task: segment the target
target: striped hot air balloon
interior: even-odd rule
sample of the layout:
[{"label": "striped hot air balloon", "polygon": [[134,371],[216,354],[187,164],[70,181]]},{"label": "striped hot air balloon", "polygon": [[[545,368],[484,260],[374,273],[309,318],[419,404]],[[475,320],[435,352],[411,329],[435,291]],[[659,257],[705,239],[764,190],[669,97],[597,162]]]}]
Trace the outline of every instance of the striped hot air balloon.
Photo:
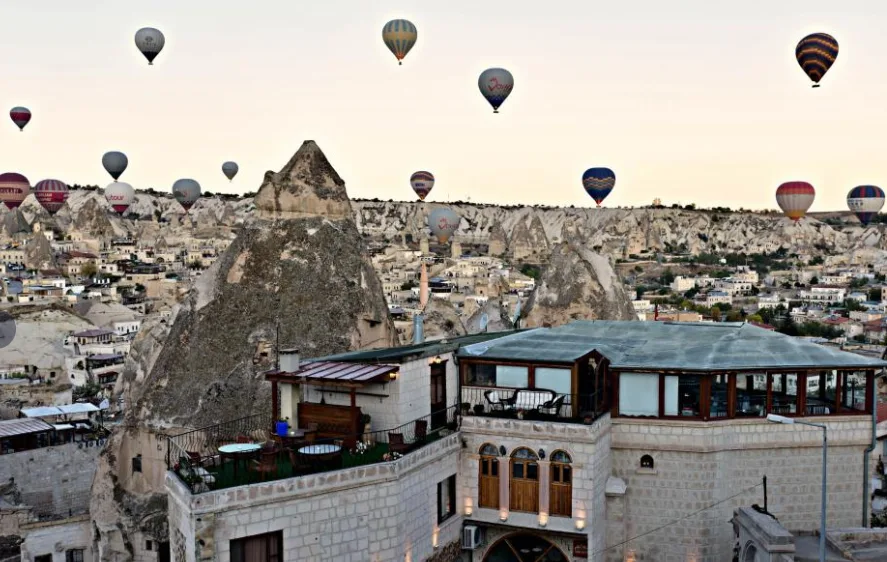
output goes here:
[{"label": "striped hot air balloon", "polygon": [[585,171],[582,177],[582,182],[585,190],[595,201],[599,208],[602,202],[610,193],[614,187],[616,178],[614,173],[611,169],[603,167],[591,168]]},{"label": "striped hot air balloon", "polygon": [[6,205],[8,209],[13,210],[20,206],[30,192],[30,185],[28,179],[23,175],[16,173],[4,173],[0,175],[0,200]]},{"label": "striped hot air balloon", "polygon": [[867,226],[878,212],[882,209],[885,203],[885,193],[881,188],[871,185],[863,185],[855,187],[848,193],[847,200],[848,207],[859,219],[862,224]]},{"label": "striped hot air balloon", "polygon": [[38,182],[34,187],[34,193],[37,200],[50,215],[53,215],[60,210],[68,198],[69,192],[68,186],[63,181],[52,179],[48,179]]},{"label": "striped hot air balloon", "polygon": [[19,106],[10,109],[10,118],[21,131],[23,131],[24,127],[28,124],[31,119],[32,115],[29,109]]},{"label": "striped hot air balloon", "polygon": [[814,83],[813,88],[819,87],[819,83],[836,60],[839,50],[838,43],[834,37],[825,33],[813,33],[803,38],[796,47],[796,60],[806,74]]},{"label": "striped hot air balloon", "polygon": [[398,60],[398,64],[402,66],[402,60],[414,46],[417,40],[417,27],[409,21],[404,19],[396,19],[388,22],[383,28],[382,36],[385,44]]},{"label": "striped hot air balloon", "polygon": [[793,181],[784,183],[777,188],[776,195],[776,199],[779,206],[785,215],[796,222],[806,215],[807,211],[813,203],[815,196],[815,189],[811,184],[801,181]]},{"label": "striped hot air balloon", "polygon": [[410,183],[414,191],[418,196],[423,202],[433,187],[435,182],[435,178],[430,172],[424,171],[417,171],[411,175]]}]

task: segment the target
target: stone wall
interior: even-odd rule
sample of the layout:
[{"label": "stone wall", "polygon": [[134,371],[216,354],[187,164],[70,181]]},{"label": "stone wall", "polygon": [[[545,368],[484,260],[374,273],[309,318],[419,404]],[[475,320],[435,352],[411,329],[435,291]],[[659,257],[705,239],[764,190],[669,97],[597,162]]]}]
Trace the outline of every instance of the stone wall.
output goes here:
[{"label": "stone wall", "polygon": [[25,539],[21,546],[21,562],[33,562],[37,556],[51,554],[53,562],[66,562],[66,550],[79,549],[84,550],[83,561],[93,561],[92,538],[90,520],[89,516],[80,516],[59,521],[29,524],[21,528]]},{"label": "stone wall", "polygon": [[[462,522],[460,511],[437,527],[437,483],[458,472],[460,437],[454,434],[407,455],[398,461],[194,495],[171,473],[166,477],[170,500],[169,523],[173,555],[184,552],[183,562],[206,560],[229,562],[231,540],[276,531],[283,531],[284,560],[378,560],[424,560],[435,554],[434,539],[440,547],[459,539]],[[457,492],[457,506],[462,503]]]},{"label": "stone wall", "polygon": [[[763,506],[762,476],[768,476],[768,508],[789,531],[812,531],[818,528],[820,511],[822,433],[815,428],[774,424],[759,419],[701,423],[659,420],[630,420],[621,417],[612,422],[612,473],[626,482],[627,488],[621,509],[608,509],[611,543],[617,537],[636,537],[664,525],[668,526],[608,552],[606,560],[613,561],[662,562],[691,559],[700,562],[720,562],[732,558],[734,535],[730,522],[734,509],[756,503]],[[862,511],[863,452],[870,439],[870,418],[818,418],[829,426],[829,451],[828,514],[830,527],[860,525]],[[640,468],[639,461],[643,454],[650,454],[655,461],[653,470]],[[608,505],[615,508],[616,501],[611,499]]]},{"label": "stone wall", "polygon": [[90,491],[95,473],[97,461],[101,448],[94,445],[88,448],[87,443],[71,444],[19,452],[3,456],[0,465],[0,482],[5,482],[12,478],[21,494],[23,503],[34,508],[36,513],[44,517],[77,515],[88,512],[90,497]]},{"label": "stone wall", "polygon": [[[466,502],[460,507],[463,511],[469,503],[473,510],[471,521],[510,528],[514,531],[525,529],[537,532],[549,530],[587,538],[589,554],[604,548],[606,529],[606,518],[604,498],[608,478],[610,474],[610,419],[608,414],[590,425],[553,422],[539,422],[465,415],[462,422],[462,436],[466,444],[462,457],[461,471],[462,493]],[[519,447],[526,447],[534,451],[545,450],[546,460],[540,462],[540,508],[544,505],[541,496],[547,497],[547,490],[542,490],[549,479],[547,472],[551,453],[559,449],[567,452],[572,457],[572,484],[573,518],[550,516],[543,530],[537,514],[509,512],[507,521],[501,522],[499,510],[478,507],[479,449],[486,443],[505,448],[507,454],[499,459],[500,478],[510,475],[509,463],[511,454]],[[500,483],[500,504],[504,496],[505,487]],[[577,530],[578,520],[584,521],[584,530]],[[489,536],[485,544],[490,545]]]}]

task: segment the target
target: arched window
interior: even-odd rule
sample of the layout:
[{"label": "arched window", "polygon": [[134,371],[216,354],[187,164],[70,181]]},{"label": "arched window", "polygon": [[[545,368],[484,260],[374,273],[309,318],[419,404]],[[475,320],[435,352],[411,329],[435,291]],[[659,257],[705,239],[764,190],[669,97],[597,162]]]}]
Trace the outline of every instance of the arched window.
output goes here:
[{"label": "arched window", "polygon": [[479,473],[479,485],[478,506],[483,507],[497,509],[500,507],[499,496],[499,470],[498,451],[496,447],[490,444],[485,444],[480,448]]},{"label": "arched window", "polygon": [[752,543],[747,544],[745,552],[743,557],[742,562],[758,562],[757,549]]},{"label": "arched window", "polygon": [[654,458],[650,455],[643,455],[640,460],[640,468],[654,469]]},{"label": "arched window", "polygon": [[559,450],[551,454],[550,459],[550,496],[549,507],[550,515],[572,517],[572,475],[571,458],[565,451]]},{"label": "arched window", "polygon": [[519,448],[512,453],[511,460],[510,503],[510,510],[515,511],[538,513],[539,490],[538,483],[539,476],[538,469],[538,456],[532,450],[525,448]]}]

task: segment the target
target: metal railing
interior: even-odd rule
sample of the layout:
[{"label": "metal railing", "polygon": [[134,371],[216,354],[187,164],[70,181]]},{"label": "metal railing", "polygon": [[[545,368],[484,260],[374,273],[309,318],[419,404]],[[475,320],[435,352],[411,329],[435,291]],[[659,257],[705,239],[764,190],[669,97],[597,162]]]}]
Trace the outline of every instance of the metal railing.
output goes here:
[{"label": "metal railing", "polygon": [[[170,437],[167,452],[167,466],[196,494],[215,490],[396,460],[459,429],[459,407],[454,405],[446,409],[435,412],[391,429],[323,438],[276,436],[269,429],[269,415],[256,415],[188,432]],[[231,454],[219,451],[219,447],[237,443],[261,446],[247,452]]]},{"label": "metal railing", "polygon": [[505,418],[590,424],[607,411],[606,404],[598,398],[598,394],[566,394],[544,389],[522,389],[479,387],[463,387],[461,391],[462,402],[460,406],[460,414],[468,416],[472,415]]}]

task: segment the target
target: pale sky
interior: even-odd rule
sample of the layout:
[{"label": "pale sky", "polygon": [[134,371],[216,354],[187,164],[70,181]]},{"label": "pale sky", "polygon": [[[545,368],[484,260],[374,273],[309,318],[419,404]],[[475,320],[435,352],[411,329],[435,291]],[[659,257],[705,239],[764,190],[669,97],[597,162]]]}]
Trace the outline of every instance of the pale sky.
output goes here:
[{"label": "pale sky", "polygon": [[[428,201],[467,199],[478,202],[594,206],[580,185],[582,172],[593,165],[614,169],[618,182],[604,206],[649,204],[655,196],[669,203],[776,209],[774,190],[782,181],[803,180],[813,183],[818,195],[811,211],[845,209],[845,195],[855,184],[872,183],[887,188],[884,133],[887,123],[887,42],[883,41],[887,2],[875,0],[687,0],[626,2],[490,0],[405,1],[347,0],[300,1],[158,0],[143,2],[112,0],[3,2],[0,11],[4,113],[17,104],[29,107],[35,116],[22,134],[4,114],[0,134],[0,169],[24,173],[33,183],[45,178],[104,185],[112,181],[100,165],[107,150],[125,151],[131,163],[121,178],[139,188],[169,190],[176,179],[191,176],[210,192],[256,191],[266,170],[279,170],[304,139],[315,139],[344,179],[351,197],[414,200],[408,181],[413,170],[430,170],[438,179]],[[793,57],[795,45],[805,34],[822,31],[835,36],[841,46],[837,61],[815,91]],[[400,67],[381,40],[382,25],[394,18],[407,18],[418,27],[418,42]],[[477,90],[477,77],[485,68],[509,68],[516,84],[497,115]],[[164,50],[150,67],[134,45],[134,32],[142,26],[158,27],[167,36]],[[219,168],[226,159],[239,162],[240,174],[229,184]]]}]

